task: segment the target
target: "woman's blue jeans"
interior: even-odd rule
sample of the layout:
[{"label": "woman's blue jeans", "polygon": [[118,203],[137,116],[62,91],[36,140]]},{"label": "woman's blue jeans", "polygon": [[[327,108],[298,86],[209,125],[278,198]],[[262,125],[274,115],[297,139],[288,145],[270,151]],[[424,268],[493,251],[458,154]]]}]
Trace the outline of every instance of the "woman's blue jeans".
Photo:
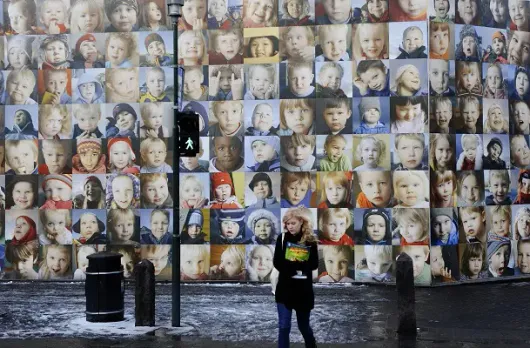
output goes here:
[{"label": "woman's blue jeans", "polygon": [[[292,309],[288,309],[284,304],[278,303],[277,304],[279,320],[279,325],[278,348],[289,348],[289,338],[291,327]],[[296,312],[298,327],[304,339],[306,347],[311,348],[316,347],[316,343],[313,332],[310,326],[310,311],[300,311],[296,310]]]}]

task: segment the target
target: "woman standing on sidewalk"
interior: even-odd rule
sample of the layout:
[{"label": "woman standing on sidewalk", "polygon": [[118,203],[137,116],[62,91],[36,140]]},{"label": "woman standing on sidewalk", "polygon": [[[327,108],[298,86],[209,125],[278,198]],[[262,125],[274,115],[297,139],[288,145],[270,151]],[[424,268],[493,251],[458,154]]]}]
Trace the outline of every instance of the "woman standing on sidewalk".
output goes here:
[{"label": "woman standing on sidewalk", "polygon": [[[278,283],[276,287],[275,297],[277,305],[279,320],[278,348],[289,348],[289,337],[291,326],[292,309],[296,310],[297,321],[299,329],[304,338],[306,347],[311,348],[316,347],[316,342],[310,324],[310,313],[314,306],[314,296],[312,280],[312,271],[318,268],[317,240],[313,232],[311,211],[303,207],[289,209],[283,217],[283,235],[277,239],[274,257],[274,266],[279,272]],[[305,261],[290,261],[286,259],[287,243],[302,245],[308,247],[310,257]]]}]

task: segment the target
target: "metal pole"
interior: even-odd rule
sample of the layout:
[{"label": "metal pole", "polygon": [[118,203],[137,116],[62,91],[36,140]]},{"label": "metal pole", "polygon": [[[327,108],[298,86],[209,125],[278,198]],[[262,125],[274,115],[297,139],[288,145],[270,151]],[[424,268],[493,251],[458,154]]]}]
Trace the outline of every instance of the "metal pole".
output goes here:
[{"label": "metal pole", "polygon": [[174,102],[173,113],[174,117],[173,138],[174,139],[173,146],[173,194],[174,206],[173,227],[172,250],[172,327],[180,327],[180,241],[180,227],[179,223],[180,219],[180,209],[178,196],[180,183],[179,172],[180,157],[179,144],[180,130],[177,117],[180,110],[181,105],[178,104],[180,87],[179,84],[178,36],[178,19],[181,15],[180,9],[184,3],[178,0],[168,0],[168,14],[171,18],[173,27],[173,45],[174,57],[176,64],[174,71]]}]

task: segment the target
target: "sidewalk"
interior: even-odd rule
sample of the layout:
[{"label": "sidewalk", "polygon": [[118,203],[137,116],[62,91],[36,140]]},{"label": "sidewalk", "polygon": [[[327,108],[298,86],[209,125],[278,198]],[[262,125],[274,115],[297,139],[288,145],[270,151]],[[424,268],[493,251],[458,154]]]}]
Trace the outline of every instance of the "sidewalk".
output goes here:
[{"label": "sidewalk", "polygon": [[[83,285],[71,283],[0,283],[0,347],[13,348],[76,347],[179,348],[234,347],[261,348],[276,347],[277,315],[274,300],[267,285],[182,285],[182,328],[171,330],[171,285],[157,285],[156,328],[134,328],[134,300],[132,287],[126,288],[126,322],[110,324],[91,324],[84,320],[85,301]],[[315,286],[316,306],[312,314],[311,322],[318,342],[343,345],[319,345],[319,347],[357,347],[361,348],[384,347],[530,347],[530,319],[527,313],[530,306],[530,283],[514,283],[492,284],[417,289],[416,296],[417,323],[419,328],[416,345],[398,344],[396,333],[396,291],[395,287],[369,286]],[[292,342],[303,342],[294,321],[291,337]],[[27,339],[17,343],[11,339]],[[174,341],[180,337],[183,341]]]}]

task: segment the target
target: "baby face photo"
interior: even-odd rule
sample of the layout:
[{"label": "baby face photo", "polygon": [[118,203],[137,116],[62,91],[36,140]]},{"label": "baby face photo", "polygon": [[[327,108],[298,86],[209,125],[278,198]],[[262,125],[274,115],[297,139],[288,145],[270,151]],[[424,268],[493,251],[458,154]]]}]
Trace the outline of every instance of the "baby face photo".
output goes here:
[{"label": "baby face photo", "polygon": [[389,59],[389,27],[387,23],[361,23],[353,26],[352,36],[353,38],[353,43],[352,48],[353,58],[358,62],[362,60],[370,60]]},{"label": "baby face photo", "polygon": [[323,245],[319,247],[319,254],[318,283],[353,283],[355,275],[354,266],[354,254],[352,246]]},{"label": "baby face photo", "polygon": [[140,138],[154,137],[161,138],[168,138],[172,136],[173,124],[172,110],[169,103],[154,102],[150,103],[140,104]]},{"label": "baby face photo", "polygon": [[141,190],[141,208],[172,208],[174,204],[173,199],[170,193],[172,190],[172,181],[173,175],[164,173],[147,173],[143,174],[140,174]]},{"label": "baby face photo", "polygon": [[280,64],[280,80],[283,86],[285,82],[286,87],[282,87],[281,94],[282,99],[308,98],[312,98],[316,95],[315,90],[315,82],[314,65],[310,63],[301,63],[292,62],[288,63],[284,63]]},{"label": "baby face photo", "polygon": [[244,133],[243,114],[243,101],[216,101],[210,103],[209,131],[208,132],[210,136],[216,136],[233,137],[240,136]]},{"label": "baby face photo", "polygon": [[73,101],[71,97],[72,93],[71,79],[72,71],[68,69],[63,69],[59,70],[42,70],[38,72],[38,82],[37,87],[39,98],[39,104],[50,104],[54,105],[63,104],[69,104]]},{"label": "baby face photo", "polygon": [[457,135],[456,138],[457,160],[457,170],[481,170],[483,166],[483,157],[482,157],[484,153],[483,136],[482,134],[465,134],[461,135]]},{"label": "baby face photo", "polygon": [[276,243],[276,239],[281,232],[280,223],[280,208],[263,209],[248,209],[246,213],[246,235],[251,237],[251,244],[261,244],[272,245]]},{"label": "baby face photo", "polygon": [[428,169],[428,141],[423,134],[414,134],[399,134],[391,136],[391,145],[392,170],[424,170]]},{"label": "baby face photo", "polygon": [[390,86],[392,95],[397,96],[415,96],[428,95],[427,70],[427,59],[408,59],[406,60],[390,60]]},{"label": "baby face photo", "polygon": [[245,139],[245,163],[249,164],[247,167],[249,171],[259,172],[263,171],[268,172],[279,171],[280,147],[280,138],[276,136],[262,137],[247,136]]},{"label": "baby face photo", "polygon": [[354,244],[353,210],[344,208],[329,208],[319,210],[319,243],[325,245],[346,245],[352,247]]},{"label": "baby face photo", "polygon": [[[208,39],[205,30],[188,30],[179,35],[178,43],[179,51],[178,50],[179,65],[183,65],[188,66],[208,64]],[[232,52],[232,58],[227,53],[227,59],[223,54],[222,59],[229,60],[236,56],[238,49],[234,53],[230,48],[227,52]],[[216,35],[217,40],[213,40],[217,47],[217,41],[220,41],[219,35]],[[210,64],[216,64],[216,59],[213,56]],[[238,41],[241,39],[235,35]],[[212,42],[212,36],[210,36],[210,42]]]},{"label": "baby face photo", "polygon": [[103,209],[101,210],[72,210],[72,220],[73,224],[72,229],[72,235],[74,240],[81,241],[85,244],[105,244],[107,239],[107,211]]},{"label": "baby face photo", "polygon": [[399,204],[394,207],[399,208],[425,208],[429,207],[429,191],[427,175],[425,171],[395,171],[392,176],[393,180],[394,196]]},{"label": "baby face photo", "polygon": [[340,97],[343,98],[352,96],[352,65],[345,62],[317,62],[315,67],[316,73],[317,93],[317,97],[322,98]]},{"label": "baby face photo", "polygon": [[[137,50],[136,45],[136,40],[134,40],[134,47],[136,50],[132,52],[128,51],[128,43],[114,36],[113,45],[113,53],[108,47],[110,42],[107,42],[108,34],[98,33],[90,31],[90,35],[83,30],[74,33],[74,27],[71,27],[72,33],[70,36],[70,54],[73,60],[72,68],[80,69],[81,68],[105,68],[105,55],[111,52],[116,58],[111,61],[120,63],[125,60],[125,56],[133,54]],[[74,26],[79,25],[76,22]],[[138,60],[136,60],[136,64],[138,64]],[[89,7],[86,4],[84,6]],[[85,17],[89,17],[87,14]]]},{"label": "baby face photo", "polygon": [[199,209],[204,207],[208,204],[209,190],[209,175],[206,173],[194,173],[192,174],[180,174],[180,180],[181,184],[179,190],[180,207],[188,209]]},{"label": "baby face photo", "polygon": [[96,104],[87,105],[79,104],[72,105],[73,139],[98,138],[103,138],[106,133],[106,126],[107,120],[103,117],[106,107]]},{"label": "baby face photo", "polygon": [[[210,167],[214,168],[218,171],[229,172],[233,171],[244,170],[244,143],[240,137],[234,136],[236,137],[210,137]],[[208,169],[211,171],[214,169]]]},{"label": "baby face photo", "polygon": [[362,282],[391,283],[395,281],[394,275],[395,259],[393,255],[393,247],[389,245],[357,245],[355,248],[355,258],[356,262],[355,269],[355,280]]},{"label": "baby face photo", "polygon": [[[232,28],[227,30],[208,30],[209,44],[209,61],[210,65],[231,64],[239,64],[243,63],[244,44],[243,33],[241,29]],[[200,52],[199,45],[194,45],[198,47]]]},{"label": "baby face photo", "polygon": [[248,28],[244,30],[244,64],[252,64],[275,63],[279,62],[279,32],[278,28]]},{"label": "baby face photo", "polygon": [[41,150],[39,154],[39,174],[43,175],[52,174],[72,174],[72,150],[75,142],[71,140],[41,140],[39,143]]},{"label": "baby face photo", "polygon": [[6,163],[6,174],[36,174],[37,172],[38,155],[39,153],[37,140],[6,140],[5,145],[5,151],[6,155],[5,159]]},{"label": "baby face photo", "polygon": [[427,58],[428,50],[428,41],[427,24],[424,20],[423,22],[406,22],[400,23],[398,22],[389,24],[389,31],[390,35],[389,40],[390,45],[389,50],[389,55],[390,59],[404,59]]},{"label": "baby face photo", "polygon": [[110,103],[116,103],[125,102],[134,103],[139,101],[139,88],[137,87],[139,84],[139,72],[138,68],[124,68],[120,69],[107,69],[105,77],[106,85],[106,101]]},{"label": "baby face photo", "polygon": [[[8,36],[6,42],[3,46],[3,51],[6,57],[2,55],[2,59],[6,70],[16,70],[24,68],[29,69],[37,69],[37,59],[33,56],[34,47],[32,45],[36,38],[25,34],[24,36]],[[34,50],[38,49],[37,45]]]},{"label": "baby face photo", "polygon": [[227,173],[214,173],[209,175],[211,182],[210,186],[211,190],[210,195],[210,209],[243,208],[244,196],[245,187],[243,187],[244,181],[244,173],[232,173],[231,175]]},{"label": "baby face photo", "polygon": [[121,138],[112,138],[107,140],[108,156],[108,172],[115,173],[119,173],[131,171],[138,173],[139,169],[137,158],[135,154],[139,152],[139,139]]},{"label": "baby face photo", "polygon": [[107,115],[113,115],[107,118],[106,137],[128,137],[137,138],[138,123],[139,114],[140,116],[139,104],[135,103],[121,103],[117,104],[105,104],[105,111]]}]

